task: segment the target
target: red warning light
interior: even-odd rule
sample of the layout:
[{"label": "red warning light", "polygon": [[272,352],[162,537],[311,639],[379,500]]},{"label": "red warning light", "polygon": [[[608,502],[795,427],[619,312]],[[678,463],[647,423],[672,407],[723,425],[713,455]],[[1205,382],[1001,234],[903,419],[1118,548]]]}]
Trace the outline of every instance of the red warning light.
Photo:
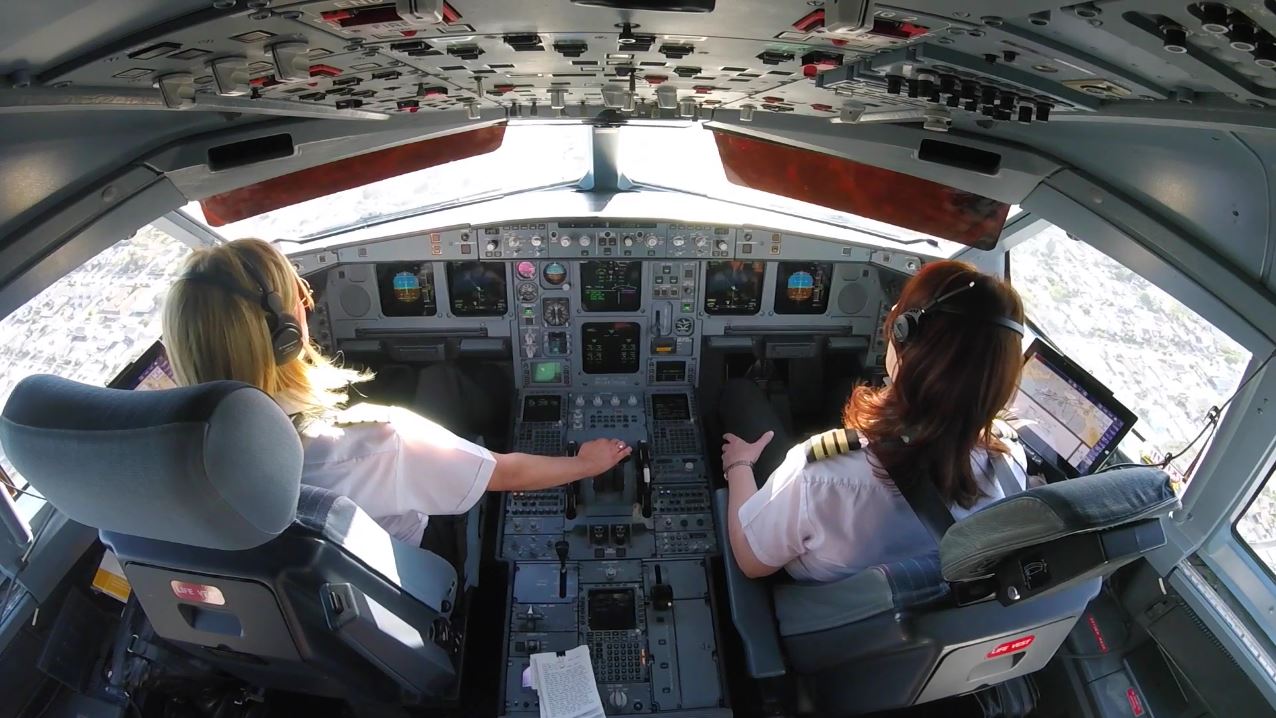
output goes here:
[{"label": "red warning light", "polygon": [[323,76],[324,77],[336,77],[342,74],[341,69],[325,64],[318,64],[316,65],[311,65],[309,69],[309,73],[311,77]]},{"label": "red warning light", "polygon": [[825,10],[821,8],[811,12],[793,24],[794,29],[803,32],[811,32],[825,26]]}]

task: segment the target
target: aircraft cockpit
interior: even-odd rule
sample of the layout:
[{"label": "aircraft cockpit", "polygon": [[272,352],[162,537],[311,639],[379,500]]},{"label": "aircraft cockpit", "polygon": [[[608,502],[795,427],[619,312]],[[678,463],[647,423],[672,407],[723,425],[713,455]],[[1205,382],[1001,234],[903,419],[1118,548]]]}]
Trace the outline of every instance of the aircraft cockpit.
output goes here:
[{"label": "aircraft cockpit", "polygon": [[[8,5],[0,59],[0,417],[0,715],[43,716],[616,716],[1258,716],[1276,714],[1276,491],[1272,486],[1276,338],[1271,107],[1276,95],[1276,4],[1113,0],[1060,4],[566,0],[513,4],[474,0],[227,0],[156,3],[96,0],[81,7]],[[967,321],[951,340],[1010,346],[1013,379],[987,428],[970,428],[977,492],[966,497],[942,478],[967,475],[905,460],[966,424],[962,411],[880,438],[876,428],[903,414],[921,381],[900,367],[936,316]],[[218,332],[173,332],[186,285],[214,293],[201,312],[244,303],[274,380],[196,379],[188,345]],[[786,556],[813,556],[844,536],[926,548],[854,566],[764,560],[761,503],[791,507]],[[981,379],[950,390],[990,393],[989,356],[937,346],[932,355]],[[248,242],[282,263],[231,267],[197,262]],[[331,379],[309,402],[283,367],[295,360]],[[914,301],[910,289],[946,266],[970,275]],[[382,480],[409,508],[390,512],[364,490]],[[615,454],[602,470],[573,474],[605,446]],[[404,495],[461,476],[456,491]],[[900,478],[886,464],[925,468]]]}]

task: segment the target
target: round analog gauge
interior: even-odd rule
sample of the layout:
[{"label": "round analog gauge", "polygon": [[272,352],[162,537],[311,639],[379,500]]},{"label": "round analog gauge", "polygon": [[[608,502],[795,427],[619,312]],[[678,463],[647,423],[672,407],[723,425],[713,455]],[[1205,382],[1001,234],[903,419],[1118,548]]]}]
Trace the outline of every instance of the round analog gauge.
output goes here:
[{"label": "round analog gauge", "polygon": [[686,336],[692,334],[694,330],[694,324],[692,319],[688,317],[680,317],[675,324],[675,330],[678,335]]},{"label": "round analog gauge", "polygon": [[518,296],[520,300],[525,303],[534,302],[538,294],[538,288],[534,283],[526,282],[518,285]]},{"label": "round analog gauge", "polygon": [[543,273],[543,277],[546,282],[553,286],[558,286],[563,284],[567,278],[567,271],[565,266],[559,262],[551,262],[546,264]]},{"label": "round analog gauge", "polygon": [[516,273],[519,278],[527,280],[533,279],[536,274],[536,267],[534,263],[529,261],[519,261],[516,266]]},{"label": "round analog gauge", "polygon": [[546,299],[543,304],[543,314],[545,323],[550,326],[562,326],[566,324],[568,320],[568,305],[566,299]]}]

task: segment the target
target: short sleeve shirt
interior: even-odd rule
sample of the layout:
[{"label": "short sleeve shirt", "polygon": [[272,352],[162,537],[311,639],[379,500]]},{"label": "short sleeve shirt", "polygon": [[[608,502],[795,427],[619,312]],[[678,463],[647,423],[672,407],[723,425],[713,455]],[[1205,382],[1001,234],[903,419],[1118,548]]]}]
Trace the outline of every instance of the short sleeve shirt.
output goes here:
[{"label": "short sleeve shirt", "polygon": [[391,535],[417,546],[420,542],[430,515],[452,515],[466,513],[486,491],[496,462],[489,450],[461,438],[441,426],[406,409],[363,404],[340,413],[335,419],[311,424],[301,432],[304,450],[302,482],[347,496]]},{"label": "short sleeve shirt", "polygon": [[[740,507],[739,518],[746,538],[757,559],[771,566],[783,567],[794,579],[806,581],[830,581],[854,574],[870,566],[918,557],[937,550],[933,538],[893,485],[881,478],[870,447],[808,464],[803,444],[790,449],[785,459],[758,492]],[[970,458],[982,496],[970,509],[950,505],[954,519],[959,520],[1004,496],[986,452],[978,448]],[[1025,457],[1018,443],[1010,442],[1011,464],[1019,486],[1026,486]]]}]

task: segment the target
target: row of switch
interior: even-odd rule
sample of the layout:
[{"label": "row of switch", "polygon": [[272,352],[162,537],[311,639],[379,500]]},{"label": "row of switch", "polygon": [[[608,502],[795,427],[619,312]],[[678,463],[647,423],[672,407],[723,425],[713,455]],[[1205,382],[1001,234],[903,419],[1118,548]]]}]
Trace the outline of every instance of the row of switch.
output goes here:
[{"label": "row of switch", "polygon": [[610,543],[619,546],[627,545],[630,537],[630,527],[626,524],[595,524],[589,526],[590,538],[590,544],[597,546],[604,546]]},{"label": "row of switch", "polygon": [[[600,394],[594,396],[588,403],[595,407],[600,408],[607,404],[613,407],[620,407],[623,403],[630,407],[636,407],[639,403],[639,399],[636,395],[630,394],[624,400],[618,395],[611,395],[609,399],[603,398],[607,395]],[[585,407],[587,402],[585,395],[577,395],[574,400],[575,407]]]}]

